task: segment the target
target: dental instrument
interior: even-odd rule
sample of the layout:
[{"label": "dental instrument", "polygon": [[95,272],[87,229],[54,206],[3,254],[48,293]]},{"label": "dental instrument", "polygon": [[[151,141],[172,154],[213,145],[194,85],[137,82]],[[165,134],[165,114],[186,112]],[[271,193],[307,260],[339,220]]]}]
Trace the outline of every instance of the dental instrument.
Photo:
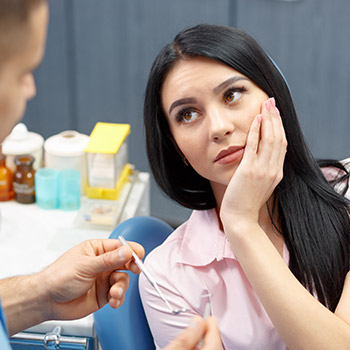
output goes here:
[{"label": "dental instrument", "polygon": [[132,251],[132,255],[134,259],[136,264],[143,273],[153,287],[172,313],[172,314],[177,315],[181,313],[187,312],[191,311],[185,307],[181,308],[172,308],[168,300],[162,292],[154,278],[152,276],[145,267],[145,266],[141,260],[134,251],[128,243],[124,238],[123,236],[118,236],[118,240],[125,246],[126,246],[130,247]]}]

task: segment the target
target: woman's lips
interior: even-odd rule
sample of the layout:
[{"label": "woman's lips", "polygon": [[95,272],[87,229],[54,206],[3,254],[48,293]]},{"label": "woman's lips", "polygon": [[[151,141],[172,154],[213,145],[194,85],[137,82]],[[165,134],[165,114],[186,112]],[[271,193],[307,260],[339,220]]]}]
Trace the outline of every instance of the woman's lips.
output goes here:
[{"label": "woman's lips", "polygon": [[243,155],[244,151],[244,147],[242,146],[232,146],[227,149],[220,152],[219,153],[216,157],[214,161],[215,163],[222,164],[227,164],[233,162],[237,160]]}]

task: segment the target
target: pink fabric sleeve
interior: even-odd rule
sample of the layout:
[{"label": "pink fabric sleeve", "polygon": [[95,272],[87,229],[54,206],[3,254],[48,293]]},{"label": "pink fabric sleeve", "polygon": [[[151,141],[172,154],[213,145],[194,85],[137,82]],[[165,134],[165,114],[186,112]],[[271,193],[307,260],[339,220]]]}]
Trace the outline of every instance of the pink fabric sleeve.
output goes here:
[{"label": "pink fabric sleeve", "polygon": [[[157,282],[173,308],[180,308],[184,307],[190,310],[190,312],[177,315],[173,315],[166,305],[143,274],[140,275],[139,282],[139,286],[141,298],[146,315],[157,349],[162,349],[168,344],[190,324],[194,315],[198,314],[203,315],[206,300],[201,298],[202,288],[200,279],[194,274],[193,269],[188,269],[188,266],[176,263],[175,250],[173,244],[164,245],[151,252],[146,259],[145,264],[148,270]],[[182,293],[188,293],[184,296]]]},{"label": "pink fabric sleeve", "polygon": [[[344,175],[346,173],[345,172],[337,168],[331,167],[325,167],[321,169],[323,173],[328,182],[336,179]],[[348,179],[337,184],[334,188],[337,192],[341,192],[345,186],[348,182]],[[340,163],[348,170],[346,171],[350,171],[350,158],[346,158],[348,159],[341,160]],[[344,196],[348,199],[350,199],[350,185],[347,191]]]},{"label": "pink fabric sleeve", "polygon": [[[350,172],[350,158],[348,158],[346,159],[341,161],[341,162],[348,171]],[[350,199],[350,185],[349,187],[346,193],[345,192],[345,197],[348,199]]]}]

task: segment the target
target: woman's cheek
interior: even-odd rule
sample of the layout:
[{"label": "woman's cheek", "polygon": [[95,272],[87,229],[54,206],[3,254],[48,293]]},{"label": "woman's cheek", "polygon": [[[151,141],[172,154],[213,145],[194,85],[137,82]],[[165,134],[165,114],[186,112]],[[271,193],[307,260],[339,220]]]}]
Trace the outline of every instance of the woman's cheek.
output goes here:
[{"label": "woman's cheek", "polygon": [[261,114],[262,110],[263,103],[268,99],[267,94],[265,97],[260,100],[255,100],[252,106],[251,107],[251,111],[249,115],[249,118],[247,118],[249,121],[248,132],[255,117],[259,114]]}]

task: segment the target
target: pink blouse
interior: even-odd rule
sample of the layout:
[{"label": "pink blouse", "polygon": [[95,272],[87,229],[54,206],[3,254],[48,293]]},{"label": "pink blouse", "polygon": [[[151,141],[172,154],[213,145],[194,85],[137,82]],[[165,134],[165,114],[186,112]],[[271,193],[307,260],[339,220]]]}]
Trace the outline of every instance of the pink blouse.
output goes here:
[{"label": "pink blouse", "polygon": [[[206,303],[210,300],[212,314],[216,317],[225,349],[240,350],[283,350],[287,349],[273,325],[270,319],[238,262],[224,233],[219,227],[219,224],[215,209],[203,211],[194,211],[188,221],[183,224],[172,233],[165,242],[150,253],[145,260],[146,267],[158,282],[162,290],[174,308],[186,307],[190,312],[177,315],[172,314],[142,273],[139,280],[141,298],[157,349],[163,348],[189,325],[193,316],[198,314],[203,316]],[[339,176],[339,171],[335,169],[327,169],[323,171],[328,180]],[[283,255],[285,263],[289,264],[289,254],[285,245]]]},{"label": "pink blouse", "polygon": [[[178,315],[173,315],[156,293],[146,278],[141,273],[139,282],[141,297],[146,314],[157,348],[163,348],[189,325],[193,316],[197,314],[203,315],[206,302],[211,301],[212,314],[216,317],[225,349],[244,350],[259,350],[263,349],[276,350],[283,350],[287,348],[282,341],[250,284],[234,254],[224,232],[220,230],[215,209],[203,211],[193,211],[189,220],[173,232],[163,244],[148,255],[145,262],[147,268],[158,282],[164,293],[174,308],[187,307],[191,312]],[[288,252],[284,249],[284,258],[287,264],[289,259]]]}]

